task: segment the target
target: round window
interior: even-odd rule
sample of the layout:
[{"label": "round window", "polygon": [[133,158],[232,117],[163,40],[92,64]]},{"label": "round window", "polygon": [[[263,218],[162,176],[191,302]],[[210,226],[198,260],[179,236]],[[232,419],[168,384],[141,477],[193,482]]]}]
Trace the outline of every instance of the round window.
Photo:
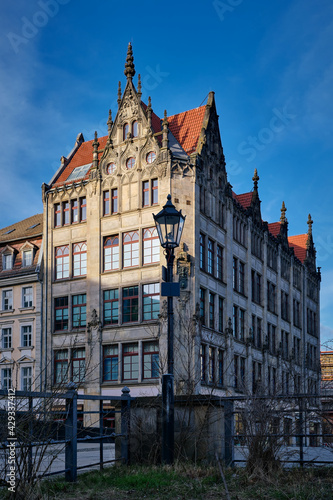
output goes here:
[{"label": "round window", "polygon": [[135,159],[134,157],[130,157],[127,161],[126,163],[126,167],[129,169],[132,169],[134,167],[135,163]]},{"label": "round window", "polygon": [[115,172],[116,168],[116,164],[114,163],[110,163],[109,165],[108,163],[107,169],[107,173],[109,174],[113,174]]},{"label": "round window", "polygon": [[146,159],[147,163],[153,163],[153,161],[154,161],[156,157],[156,153],[152,151],[148,153]]}]

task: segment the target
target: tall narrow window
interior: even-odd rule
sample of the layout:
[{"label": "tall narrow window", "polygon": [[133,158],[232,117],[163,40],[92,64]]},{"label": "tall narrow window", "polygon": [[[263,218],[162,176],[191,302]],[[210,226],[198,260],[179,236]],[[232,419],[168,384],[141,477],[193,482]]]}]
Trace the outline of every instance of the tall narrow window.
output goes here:
[{"label": "tall narrow window", "polygon": [[158,204],[158,179],[152,179],[151,184],[151,204],[154,205]]},{"label": "tall narrow window", "polygon": [[3,328],[1,332],[1,347],[4,349],[8,349],[12,347],[12,329],[10,328]]},{"label": "tall narrow window", "polygon": [[238,291],[238,259],[234,257],[233,260],[233,288]]},{"label": "tall narrow window", "polygon": [[209,292],[209,327],[212,329],[214,329],[215,325],[215,303],[214,305],[215,300],[215,296],[213,293]]},{"label": "tall narrow window", "polygon": [[30,325],[25,325],[21,327],[21,340],[22,344],[20,344],[24,347],[31,347],[32,345],[32,326]]},{"label": "tall narrow window", "polygon": [[204,382],[206,381],[206,346],[203,344],[201,344],[200,349],[200,357],[201,375],[201,381]]},{"label": "tall narrow window", "polygon": [[22,367],[21,375],[22,379],[21,380],[21,386],[23,391],[30,391],[32,387],[32,368],[30,367],[24,367],[23,369]]},{"label": "tall narrow window", "polygon": [[239,385],[239,381],[238,370],[239,370],[238,365],[239,356],[235,355],[234,356],[234,388],[237,389],[238,389]]},{"label": "tall narrow window", "polygon": [[205,310],[205,290],[201,288],[200,289],[200,318],[202,325],[205,325],[205,315],[206,317]]},{"label": "tall narrow window", "polygon": [[79,222],[79,211],[78,200],[76,199],[71,201],[72,217],[72,223],[76,223]]},{"label": "tall narrow window", "polygon": [[74,382],[79,383],[84,381],[85,377],[85,350],[84,348],[80,348],[78,349],[74,349],[72,353],[72,382]]},{"label": "tall narrow window", "polygon": [[223,248],[219,245],[217,245],[217,249],[216,268],[216,273],[217,279],[218,279],[222,281],[223,279]]},{"label": "tall narrow window", "polygon": [[25,308],[32,307],[33,303],[33,288],[31,287],[23,287],[22,292],[22,307]]},{"label": "tall narrow window", "polygon": [[67,350],[58,350],[60,351],[55,351],[54,358],[54,365],[55,363],[54,372],[54,379],[55,383],[64,383],[68,381],[68,354]]},{"label": "tall narrow window", "polygon": [[55,252],[55,259],[56,275],[56,279],[61,279],[68,278],[69,276],[69,245],[65,245],[60,247],[56,247]]},{"label": "tall narrow window", "polygon": [[123,268],[138,266],[139,264],[139,235],[138,231],[132,231],[130,232],[124,233],[123,238]]},{"label": "tall narrow window", "polygon": [[158,236],[157,231],[155,227],[151,227],[143,230],[143,264],[151,264],[157,262],[159,262],[160,258],[160,245]]},{"label": "tall narrow window", "polygon": [[54,226],[56,227],[60,227],[61,225],[61,205],[62,204],[58,203],[54,205]]},{"label": "tall narrow window", "polygon": [[68,330],[68,297],[57,297],[59,298],[55,298],[55,318],[54,329],[55,331],[64,330]]},{"label": "tall narrow window", "polygon": [[218,381],[219,385],[223,385],[224,381],[224,354],[222,350],[219,350],[218,353]]},{"label": "tall narrow window", "polygon": [[215,350],[213,347],[209,347],[209,381],[210,383],[214,383],[215,379]]},{"label": "tall narrow window", "polygon": [[111,214],[113,214],[118,213],[118,189],[116,188],[111,190]]},{"label": "tall narrow window", "polygon": [[127,122],[125,125],[124,123],[123,130],[123,140],[126,140],[127,138],[127,136],[129,132],[129,125]]},{"label": "tall narrow window", "polygon": [[213,274],[214,272],[214,242],[210,239],[208,239],[208,254],[207,267],[207,271],[209,274]]},{"label": "tall narrow window", "polygon": [[131,344],[127,344],[123,345],[123,380],[137,380],[138,378],[139,367],[138,352],[138,344],[133,343]]},{"label": "tall narrow window", "polygon": [[149,206],[149,181],[144,181],[142,184],[142,193],[143,207]]},{"label": "tall narrow window", "polygon": [[233,333],[235,338],[238,338],[239,330],[239,324],[238,311],[238,307],[234,305],[233,308]]},{"label": "tall narrow window", "polygon": [[135,120],[132,124],[132,135],[133,137],[137,137],[138,135],[138,122],[136,121]]},{"label": "tall narrow window", "polygon": [[11,368],[3,368],[1,371],[1,389],[3,390],[7,390],[12,388],[12,372]]},{"label": "tall narrow window", "polygon": [[200,234],[200,268],[201,270],[205,270],[205,236],[202,234]]},{"label": "tall narrow window", "polygon": [[104,324],[117,324],[119,315],[119,293],[117,288],[112,290],[106,290],[103,295],[104,301],[104,314],[103,318],[104,320]]},{"label": "tall narrow window", "polygon": [[82,197],[81,199],[80,197],[80,220],[81,222],[86,220],[87,216],[86,215],[86,197]]},{"label": "tall narrow window", "polygon": [[110,346],[104,346],[103,354],[104,359],[103,368],[103,381],[118,381],[118,367],[119,363],[118,352],[118,345],[112,345]]},{"label": "tall narrow window", "polygon": [[240,360],[240,379],[241,389],[244,390],[245,386],[245,358],[241,357]]},{"label": "tall narrow window", "polygon": [[79,276],[83,276],[87,274],[87,246],[86,242],[81,242],[83,243],[74,244],[73,249],[73,276],[75,277]]},{"label": "tall narrow window", "polygon": [[104,191],[103,194],[103,215],[109,215],[110,211],[110,196],[109,191]]},{"label": "tall narrow window", "polygon": [[240,340],[244,341],[245,337],[245,311],[241,309],[239,309],[239,334]]},{"label": "tall narrow window", "polygon": [[223,298],[221,297],[219,297],[219,331],[222,332],[223,332]]},{"label": "tall narrow window", "polygon": [[159,283],[143,285],[143,320],[146,321],[158,319],[158,317],[160,310],[160,287]]},{"label": "tall narrow window", "polygon": [[143,378],[146,379],[159,378],[159,351],[158,342],[152,341],[154,342],[143,342]]},{"label": "tall narrow window", "polygon": [[3,305],[3,310],[12,310],[13,306],[13,294],[12,290],[4,290],[2,293],[3,302],[2,307]]},{"label": "tall narrow window", "polygon": [[2,258],[3,270],[7,270],[12,269],[13,265],[13,254],[11,253],[7,254],[3,254]]},{"label": "tall narrow window", "polygon": [[122,310],[123,314],[123,323],[134,322],[138,322],[138,286],[123,288],[123,300],[122,304],[123,304]]},{"label": "tall narrow window", "polygon": [[119,236],[117,235],[106,238],[104,244],[104,271],[110,270],[119,269]]},{"label": "tall narrow window", "polygon": [[69,201],[67,201],[63,203],[63,225],[68,225],[70,222],[70,206]]},{"label": "tall narrow window", "polygon": [[73,296],[72,301],[72,324],[73,328],[78,328],[87,326],[86,325],[86,294],[79,294],[81,295],[77,295]]},{"label": "tall narrow window", "polygon": [[244,286],[245,280],[245,266],[243,262],[239,262],[239,284],[238,282],[239,287],[238,291],[242,294],[246,293],[245,292],[245,284]]}]

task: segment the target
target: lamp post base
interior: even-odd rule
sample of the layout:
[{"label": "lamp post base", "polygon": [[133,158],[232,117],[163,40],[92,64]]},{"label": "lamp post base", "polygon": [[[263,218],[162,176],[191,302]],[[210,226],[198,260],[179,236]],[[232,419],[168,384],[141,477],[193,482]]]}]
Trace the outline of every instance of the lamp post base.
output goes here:
[{"label": "lamp post base", "polygon": [[162,463],[167,464],[173,464],[174,458],[174,392],[173,375],[169,374],[162,375]]}]

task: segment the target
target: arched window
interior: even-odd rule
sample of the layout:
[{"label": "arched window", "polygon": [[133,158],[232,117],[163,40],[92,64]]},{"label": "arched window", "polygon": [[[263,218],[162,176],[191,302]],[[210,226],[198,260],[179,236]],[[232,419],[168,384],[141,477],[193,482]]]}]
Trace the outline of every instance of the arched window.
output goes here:
[{"label": "arched window", "polygon": [[132,135],[133,137],[137,137],[138,135],[138,122],[136,121],[134,121],[132,125]]},{"label": "arched window", "polygon": [[124,123],[123,130],[123,140],[126,140],[127,138],[127,137],[129,130],[129,125],[127,122],[125,125]]},{"label": "arched window", "polygon": [[124,233],[123,238],[123,255],[124,259],[123,262],[123,268],[130,267],[139,265],[139,235],[138,231],[132,231],[130,232]]},{"label": "arched window", "polygon": [[119,239],[118,235],[106,238],[104,245],[104,271],[110,270],[119,269]]}]

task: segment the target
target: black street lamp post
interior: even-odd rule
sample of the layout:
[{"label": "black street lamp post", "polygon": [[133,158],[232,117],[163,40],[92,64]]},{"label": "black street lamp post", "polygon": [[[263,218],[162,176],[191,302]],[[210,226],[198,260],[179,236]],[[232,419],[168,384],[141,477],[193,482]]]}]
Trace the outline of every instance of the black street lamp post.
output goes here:
[{"label": "black street lamp post", "polygon": [[173,297],[180,295],[179,283],[173,283],[173,275],[174,249],[179,246],[185,220],[185,216],[175,208],[171,201],[171,195],[168,195],[166,204],[163,208],[156,216],[153,214],[161,245],[166,251],[167,268],[166,279],[166,283],[162,283],[161,296],[167,296],[168,324],[168,373],[162,376],[162,461],[167,464],[172,464],[174,459],[174,375],[173,371],[174,363],[173,338],[174,337],[173,324]]}]

